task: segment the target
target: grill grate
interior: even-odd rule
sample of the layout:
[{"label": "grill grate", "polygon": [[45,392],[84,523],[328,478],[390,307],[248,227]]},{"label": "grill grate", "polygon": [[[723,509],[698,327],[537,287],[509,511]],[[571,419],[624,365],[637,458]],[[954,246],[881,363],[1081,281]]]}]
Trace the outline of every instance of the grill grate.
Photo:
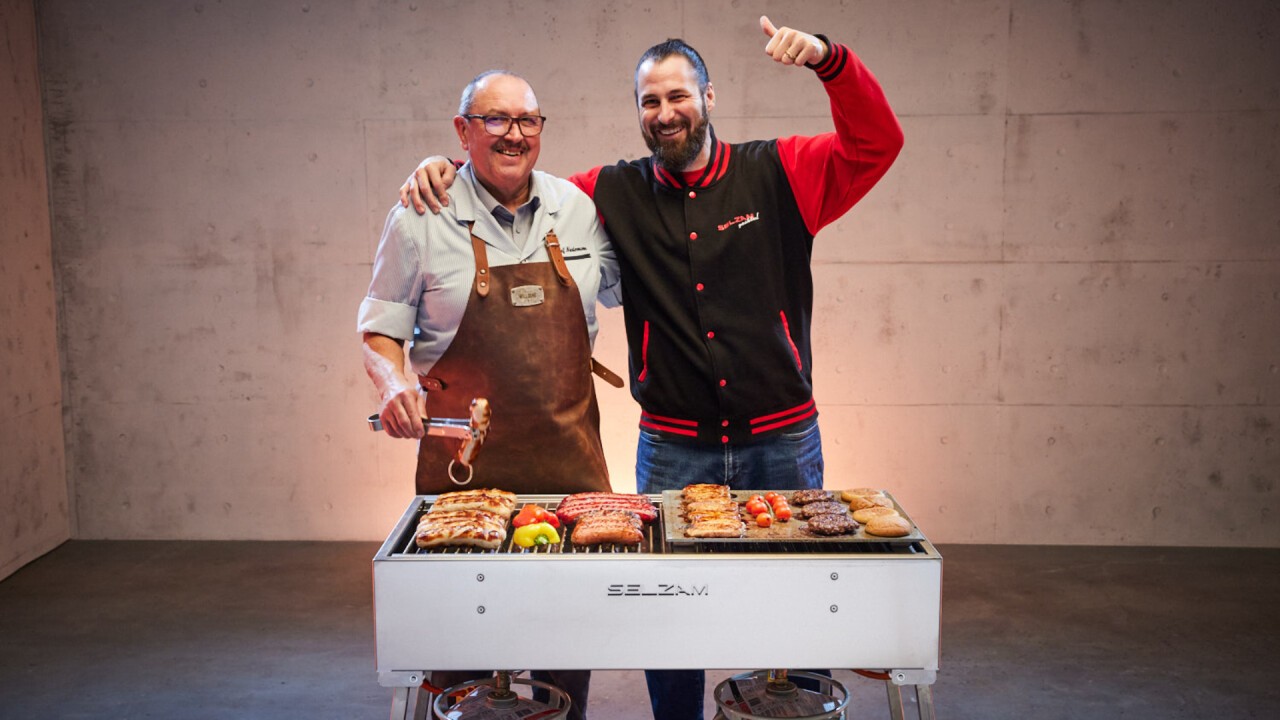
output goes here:
[{"label": "grill grate", "polygon": [[[616,545],[579,546],[572,543],[572,526],[561,529],[561,543],[524,549],[514,544],[512,537],[513,528],[508,524],[508,537],[499,548],[493,550],[466,546],[419,548],[414,541],[417,523],[430,507],[430,503],[423,501],[418,508],[413,519],[395,545],[393,556],[414,556],[559,555],[719,554],[804,554],[823,553],[869,555],[913,555],[927,552],[919,542],[886,541],[882,542],[841,542],[828,539],[822,543],[779,540],[771,543],[757,539],[740,542],[720,538],[712,542],[693,542],[669,543],[664,536],[664,514],[662,505],[658,504],[659,518],[644,525],[644,540],[636,546]],[[555,511],[557,500],[530,503]]]},{"label": "grill grate", "polygon": [[[507,538],[499,548],[489,549],[466,546],[455,546],[420,548],[416,545],[415,538],[417,524],[430,508],[430,503],[424,502],[418,508],[413,520],[396,544],[397,551],[393,554],[398,556],[439,555],[463,555],[468,556],[501,555],[629,555],[666,552],[665,543],[662,537],[661,508],[658,520],[644,525],[644,539],[639,545],[576,545],[572,543],[572,527],[560,529],[561,541],[557,544],[524,548],[514,544],[512,537],[513,527],[508,523]],[[527,504],[534,504],[553,511],[559,502],[535,502]]]}]

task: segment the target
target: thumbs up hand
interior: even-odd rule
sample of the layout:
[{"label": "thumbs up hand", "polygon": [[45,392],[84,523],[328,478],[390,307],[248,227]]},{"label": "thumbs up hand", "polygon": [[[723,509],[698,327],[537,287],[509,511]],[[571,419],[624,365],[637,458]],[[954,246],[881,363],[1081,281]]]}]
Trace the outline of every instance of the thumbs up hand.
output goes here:
[{"label": "thumbs up hand", "polygon": [[760,27],[769,40],[764,51],[776,61],[785,65],[803,66],[809,63],[819,64],[825,57],[828,51],[822,40],[813,35],[788,27],[776,28],[766,15],[760,17]]}]

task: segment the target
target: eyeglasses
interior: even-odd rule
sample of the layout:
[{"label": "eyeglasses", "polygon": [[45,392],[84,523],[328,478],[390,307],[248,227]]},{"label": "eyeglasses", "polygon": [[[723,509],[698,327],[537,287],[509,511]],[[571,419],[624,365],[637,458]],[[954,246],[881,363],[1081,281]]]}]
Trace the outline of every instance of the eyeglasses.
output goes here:
[{"label": "eyeglasses", "polygon": [[546,120],[544,116],[532,115],[522,116],[517,118],[501,115],[464,114],[463,117],[469,120],[474,119],[481,119],[486,132],[492,135],[501,136],[507,135],[514,121],[517,125],[521,134],[526,137],[540,135]]}]

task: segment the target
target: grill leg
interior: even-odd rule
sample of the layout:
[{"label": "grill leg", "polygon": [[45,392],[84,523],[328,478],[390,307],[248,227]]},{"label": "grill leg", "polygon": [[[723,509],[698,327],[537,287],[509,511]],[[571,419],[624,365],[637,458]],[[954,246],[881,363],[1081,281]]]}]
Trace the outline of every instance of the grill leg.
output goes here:
[{"label": "grill leg", "polygon": [[393,696],[390,716],[390,720],[408,720],[409,704],[409,695],[411,688],[403,687],[398,687],[393,689]]},{"label": "grill leg", "polygon": [[425,691],[422,687],[410,689],[415,698],[412,717],[412,720],[429,720],[432,716],[432,705],[435,697],[432,693]]},{"label": "grill leg", "polygon": [[919,713],[921,720],[936,720],[932,695],[931,685],[916,685],[916,690]]},{"label": "grill leg", "polygon": [[[925,684],[913,685],[915,691],[918,716],[920,720],[936,720],[932,695],[931,685]],[[903,700],[901,693],[901,686],[895,685],[889,680],[885,681],[891,720],[905,720]]]},{"label": "grill leg", "polygon": [[891,720],[904,720],[904,714],[900,686],[894,684],[889,680],[885,680],[887,694]]}]

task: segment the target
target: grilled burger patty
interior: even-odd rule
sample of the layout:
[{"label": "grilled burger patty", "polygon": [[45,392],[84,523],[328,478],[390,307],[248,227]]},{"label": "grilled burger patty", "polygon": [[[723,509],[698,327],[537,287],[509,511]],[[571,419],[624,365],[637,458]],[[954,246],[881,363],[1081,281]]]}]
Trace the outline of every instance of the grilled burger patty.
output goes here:
[{"label": "grilled burger patty", "polygon": [[835,514],[847,512],[847,508],[843,503],[828,500],[808,503],[804,505],[799,509],[798,514],[803,518],[808,518],[824,514]]},{"label": "grilled burger patty", "polygon": [[845,512],[840,513],[820,514],[807,519],[807,526],[810,531],[816,534],[826,536],[853,534],[858,530],[859,524],[855,521]]},{"label": "grilled burger patty", "polygon": [[791,497],[790,504],[799,506],[814,502],[825,501],[832,501],[834,496],[831,492],[819,489],[808,489],[796,491]]}]

